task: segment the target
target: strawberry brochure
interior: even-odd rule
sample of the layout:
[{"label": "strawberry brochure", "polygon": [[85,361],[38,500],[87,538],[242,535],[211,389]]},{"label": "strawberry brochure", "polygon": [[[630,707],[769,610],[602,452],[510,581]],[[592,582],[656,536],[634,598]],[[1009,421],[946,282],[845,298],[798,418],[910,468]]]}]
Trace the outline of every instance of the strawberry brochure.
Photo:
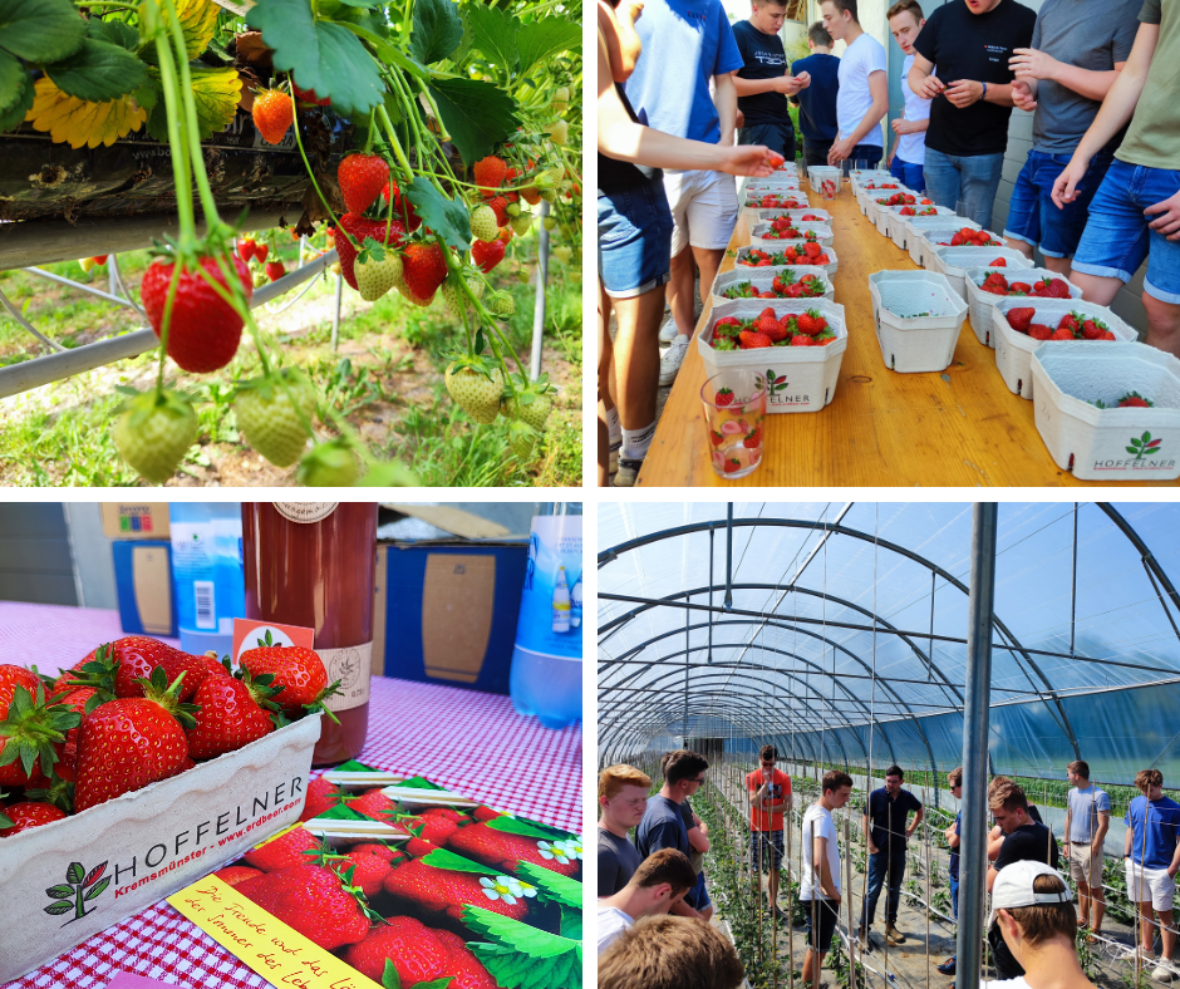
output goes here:
[{"label": "strawberry brochure", "polygon": [[168,898],[169,903],[274,986],[333,989],[582,989],[582,844],[579,836],[527,819],[501,813],[419,777],[401,780],[352,762],[312,784],[302,822],[275,835],[233,863]]}]

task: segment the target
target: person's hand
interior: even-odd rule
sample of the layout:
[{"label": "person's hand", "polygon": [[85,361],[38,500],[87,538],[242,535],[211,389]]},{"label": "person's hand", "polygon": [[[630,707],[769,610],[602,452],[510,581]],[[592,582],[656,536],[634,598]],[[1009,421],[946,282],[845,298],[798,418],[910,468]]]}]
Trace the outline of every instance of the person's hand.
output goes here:
[{"label": "person's hand", "polygon": [[838,165],[842,162],[850,157],[854,145],[852,143],[850,138],[846,138],[834,142],[829,151],[828,160],[829,165]]},{"label": "person's hand", "polygon": [[869,854],[873,855],[878,854],[878,850],[872,842],[870,841],[868,845]]},{"label": "person's hand", "polygon": [[810,83],[810,73],[805,71],[800,73],[795,77],[797,82],[799,83],[799,89],[804,89],[809,87]]},{"label": "person's hand", "polygon": [[1089,161],[1080,159],[1075,155],[1066,167],[1059,175],[1055,181],[1051,193],[1052,201],[1062,210],[1066,204],[1073,202],[1077,196],[1077,187],[1084,178],[1089,166]]},{"label": "person's hand", "polygon": [[924,79],[914,91],[916,95],[923,99],[933,99],[942,94],[946,88],[946,85],[934,75],[929,75]]},{"label": "person's hand", "polygon": [[842,901],[841,895],[837,894],[829,897],[828,902],[838,908]]},{"label": "person's hand", "polygon": [[644,0],[621,0],[616,9],[616,16],[620,22],[626,23],[632,25],[638,20],[642,13],[644,6]]},{"label": "person's hand", "polygon": [[1011,92],[1014,104],[1017,108],[1032,113],[1037,107],[1037,102],[1027,81],[1018,78],[1011,86]]},{"label": "person's hand", "polygon": [[744,113],[739,109],[737,109],[735,117],[735,130],[741,130],[744,126]]},{"label": "person's hand", "polygon": [[948,100],[959,109],[965,108],[979,101],[983,95],[983,88],[982,83],[972,80],[959,80],[945,88],[945,94]]},{"label": "person's hand", "polygon": [[1162,214],[1148,224],[1151,228],[1164,235],[1171,241],[1180,240],[1180,192],[1170,198],[1148,207],[1144,211],[1145,216],[1150,216],[1155,213]]},{"label": "person's hand", "polygon": [[886,168],[891,168],[895,157],[895,151],[891,149],[887,155],[886,162]]},{"label": "person's hand", "polygon": [[770,149],[765,146],[755,145],[737,145],[722,149],[725,157],[719,170],[737,176],[767,177],[773,173],[773,169]]},{"label": "person's hand", "polygon": [[894,119],[891,124],[892,129],[898,136],[902,136],[912,132],[913,126],[911,122],[900,117]]},{"label": "person's hand", "polygon": [[796,94],[802,87],[796,77],[785,75],[775,79],[775,92],[791,96]]},{"label": "person's hand", "polygon": [[1169,877],[1170,878],[1174,879],[1176,875],[1179,867],[1175,864],[1173,864],[1168,867],[1166,871]]},{"label": "person's hand", "polygon": [[1029,48],[1015,48],[1009,63],[1009,69],[1019,78],[1045,80],[1054,78],[1056,73],[1061,68],[1061,63],[1044,52]]}]

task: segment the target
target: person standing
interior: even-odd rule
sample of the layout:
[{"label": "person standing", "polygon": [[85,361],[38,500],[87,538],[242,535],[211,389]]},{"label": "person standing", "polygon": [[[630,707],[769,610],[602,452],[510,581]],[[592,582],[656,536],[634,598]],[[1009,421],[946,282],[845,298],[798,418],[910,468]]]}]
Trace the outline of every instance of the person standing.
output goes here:
[{"label": "person standing", "polygon": [[[636,26],[644,51],[625,87],[626,94],[641,123],[674,136],[730,147],[734,142],[738,98],[732,74],[745,65],[720,0],[648,0]],[[700,296],[703,304],[710,298],[712,284],[739,216],[735,180],[730,174],[712,170],[668,170],[664,171],[664,186],[673,221],[671,244],[671,275],[667,291],[677,334],[660,363],[660,387],[672,384],[684,359],[694,327],[694,276],[700,268]]]},{"label": "person standing", "polygon": [[[954,822],[944,830],[944,835],[950,849],[948,868],[950,895],[954,920],[958,918],[958,902],[961,836],[961,820],[962,812],[960,807]],[[951,771],[947,777],[949,787],[953,797],[961,802],[963,771],[961,766]],[[936,967],[942,975],[954,976],[956,972],[956,956],[952,956],[946,962]]]},{"label": "person standing", "polygon": [[640,864],[641,858],[628,836],[629,830],[640,825],[644,815],[652,779],[634,767],[620,763],[605,769],[599,774],[598,799],[601,815],[598,824],[598,897],[609,896],[621,891]]},{"label": "person standing", "polygon": [[787,774],[776,768],[777,752],[773,745],[767,744],[760,750],[760,769],[747,774],[745,782],[751,806],[750,829],[751,833],[750,848],[752,877],[755,896],[760,896],[761,875],[764,870],[768,872],[767,893],[771,907],[782,917],[782,912],[778,905],[779,880],[784,848],[784,814],[790,811],[792,804],[791,778]]},{"label": "person standing", "polygon": [[734,38],[745,64],[734,76],[738,107],[745,119],[737,140],[742,144],[763,145],[780,154],[790,163],[796,158],[795,129],[788,110],[787,97],[796,95],[809,84],[810,77],[805,73],[799,78],[789,72],[780,33],[785,17],[787,0],[752,0],[752,11],[749,20],[733,24]]},{"label": "person standing", "polygon": [[[1100,934],[1105,908],[1105,901],[1103,888],[1104,840],[1109,828],[1111,809],[1109,795],[1089,782],[1090,769],[1086,761],[1078,760],[1067,764],[1067,778],[1073,786],[1068,793],[1064,848],[1069,864],[1071,876],[1078,888],[1079,927],[1090,926],[1093,934]],[[1091,926],[1091,902],[1093,903],[1093,917]]]},{"label": "person standing", "polygon": [[925,135],[929,122],[931,101],[915,94],[908,84],[908,73],[914,62],[914,43],[925,23],[922,10],[917,0],[899,0],[887,11],[887,19],[893,36],[905,55],[902,67],[901,86],[904,102],[903,116],[894,120],[891,125],[895,138],[887,162],[891,175],[910,189],[920,192],[925,189],[923,170],[925,155]]},{"label": "person standing", "polygon": [[821,7],[824,25],[833,39],[845,41],[847,47],[840,59],[838,75],[837,113],[839,133],[828,154],[828,163],[832,166],[858,160],[867,160],[875,167],[883,157],[883,146],[879,124],[888,111],[887,59],[884,47],[874,38],[863,31],[858,19],[857,0],[824,0]]},{"label": "person standing", "polygon": [[914,44],[915,58],[907,79],[915,95],[932,100],[925,142],[926,156],[924,171],[927,195],[938,205],[953,209],[965,202],[969,217],[986,229],[990,227],[995,196],[1001,177],[1013,101],[1012,88],[1014,73],[1008,63],[1016,49],[1030,46],[1037,14],[1014,0],[951,0],[934,10]]},{"label": "person standing", "polygon": [[[910,791],[902,789],[904,778],[902,769],[894,764],[886,770],[884,787],[871,791],[864,819],[865,832],[868,836],[869,870],[866,895],[860,925],[860,938],[866,946],[882,888],[888,879],[888,892],[886,900],[886,942],[890,947],[905,943],[905,937],[896,927],[901,888],[906,866],[906,842],[924,818],[924,806]],[[910,812],[916,814],[912,824],[907,824]]]},{"label": "person standing", "polygon": [[[704,856],[710,849],[711,845],[708,835],[708,825],[693,811],[690,801],[686,798],[679,804],[690,848],[690,859],[696,879],[695,884],[685,897],[685,902],[697,910],[703,920],[710,920],[714,912],[712,902],[708,892],[704,868]],[[666,772],[667,761],[676,753],[669,752],[665,755],[661,763],[661,771]]]},{"label": "person standing", "polygon": [[[645,812],[636,833],[636,846],[643,859],[664,848],[672,848],[689,857],[692,851],[680,804],[697,792],[704,780],[709,761],[697,753],[685,750],[676,750],[663,758],[664,782],[658,794],[649,798]],[[681,900],[672,908],[672,912],[680,916],[699,917],[699,912]]]},{"label": "person standing", "polygon": [[[1038,13],[1030,48],[1017,48],[1010,63],[1017,76],[1011,91],[1016,108],[1033,112],[1033,145],[1013,189],[1004,235],[1011,247],[1032,260],[1035,247],[1040,249],[1048,269],[1067,277],[1085,226],[1089,206],[1125,133],[1125,127],[1092,159],[1073,202],[1059,210],[1052,205],[1051,189],[1099,111],[1101,102],[1126,63],[1133,46],[1141,0],[1047,0]],[[1081,901],[1080,916],[1087,917],[1086,901]]]},{"label": "person standing", "polygon": [[1126,816],[1125,863],[1128,898],[1139,905],[1139,920],[1141,932],[1141,954],[1146,961],[1154,958],[1155,915],[1161,927],[1162,954],[1151,978],[1168,982],[1175,976],[1170,966],[1177,937],[1172,922],[1176,875],[1180,867],[1180,805],[1162,793],[1163,776],[1158,769],[1148,769],[1137,773],[1135,784],[1142,794],[1131,801]]},{"label": "person standing", "polygon": [[797,77],[806,74],[809,79],[809,86],[791,98],[791,102],[799,107],[799,128],[803,141],[803,156],[806,167],[827,165],[829,151],[838,133],[837,111],[839,59],[831,54],[833,39],[820,20],[809,28],[807,43],[812,54],[791,64],[791,72]]},{"label": "person standing", "polygon": [[1073,261],[1071,280],[1083,290],[1083,300],[1109,307],[1122,285],[1130,281],[1145,259],[1148,263],[1142,297],[1148,320],[1146,343],[1180,357],[1180,169],[1180,101],[1176,97],[1175,74],[1180,57],[1180,6],[1155,0],[1144,0],[1134,46],[1124,69],[1109,90],[1098,115],[1054,185],[1052,199],[1060,209],[1077,197],[1092,158],[1130,121],[1128,131],[1099,190],[1091,202],[1086,228]]},{"label": "person standing", "polygon": [[833,770],[823,776],[820,798],[810,806],[803,816],[801,833],[802,849],[802,873],[800,881],[800,904],[807,917],[807,948],[802,974],[804,986],[818,986],[824,955],[831,947],[832,937],[838,921],[841,902],[841,871],[837,835],[831,812],[846,805],[852,790],[852,778],[844,772]]}]

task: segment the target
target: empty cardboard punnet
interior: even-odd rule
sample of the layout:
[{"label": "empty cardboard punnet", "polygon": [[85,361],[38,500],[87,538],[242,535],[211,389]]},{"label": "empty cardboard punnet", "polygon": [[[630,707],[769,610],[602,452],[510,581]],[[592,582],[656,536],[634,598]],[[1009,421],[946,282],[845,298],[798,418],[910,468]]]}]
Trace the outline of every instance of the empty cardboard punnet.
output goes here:
[{"label": "empty cardboard punnet", "polygon": [[315,714],[179,775],[89,809],[77,815],[4,838],[0,843],[0,875],[4,876],[4,895],[0,902],[0,931],[21,932],[19,937],[5,937],[0,959],[0,983],[18,978],[110,926],[141,911],[226,864],[270,834],[298,820],[304,804],[314,746],[320,735],[320,714]]},{"label": "empty cardboard punnet", "polygon": [[495,556],[475,555],[430,554],[426,562],[422,610],[422,641],[424,665],[427,675],[434,678],[472,684],[476,682],[480,674],[492,627],[496,565]]}]

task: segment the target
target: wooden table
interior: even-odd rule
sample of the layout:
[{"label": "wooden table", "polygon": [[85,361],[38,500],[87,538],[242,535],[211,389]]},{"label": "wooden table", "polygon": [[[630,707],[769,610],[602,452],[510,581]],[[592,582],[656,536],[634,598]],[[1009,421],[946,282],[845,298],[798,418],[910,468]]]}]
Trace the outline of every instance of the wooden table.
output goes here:
[{"label": "wooden table", "polygon": [[[907,254],[877,232],[860,211],[847,183],[833,202],[808,194],[812,206],[830,211],[839,268],[833,279],[836,302],[844,306],[849,336],[833,401],[819,413],[784,413],[767,416],[763,463],[750,476],[737,481],[717,478],[711,465],[699,395],[707,374],[695,336],[671,392],[637,483],[643,486],[980,486],[1034,487],[1097,484],[1078,480],[1055,465],[1034,424],[1034,403],[1009,392],[995,365],[995,351],[981,344],[965,320],[950,368],[940,373],[896,373],[885,368],[873,323],[867,275],[879,270],[917,270]],[[747,224],[739,219],[729,254],[750,242]],[[709,319],[712,304],[707,304],[696,329],[698,334]],[[726,256],[719,271],[732,270],[735,257]]]}]

